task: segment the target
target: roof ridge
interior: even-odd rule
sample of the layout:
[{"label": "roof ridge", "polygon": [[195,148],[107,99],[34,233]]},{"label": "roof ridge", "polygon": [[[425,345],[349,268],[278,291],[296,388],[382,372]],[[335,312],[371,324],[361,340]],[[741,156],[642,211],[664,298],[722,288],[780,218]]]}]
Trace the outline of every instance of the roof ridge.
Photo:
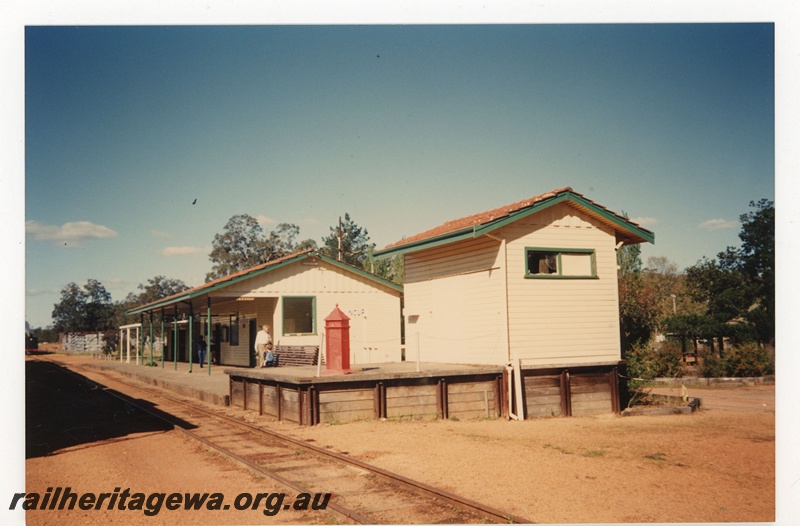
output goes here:
[{"label": "roof ridge", "polygon": [[136,307],[138,309],[154,304],[159,303],[204,289],[208,288],[232,279],[243,276],[255,271],[262,270],[270,266],[281,263],[290,259],[298,257],[305,254],[318,251],[313,248],[308,248],[303,250],[247,268],[215,279],[197,286],[189,288],[180,292],[170,295]]},{"label": "roof ridge", "polygon": [[513,212],[526,208],[536,203],[556,196],[561,193],[570,192],[580,197],[584,196],[576,192],[569,186],[565,186],[516,202],[489,210],[448,221],[438,226],[415,235],[400,240],[386,246],[381,251],[418,241],[442,235],[473,226],[485,224],[499,218],[508,216]]}]

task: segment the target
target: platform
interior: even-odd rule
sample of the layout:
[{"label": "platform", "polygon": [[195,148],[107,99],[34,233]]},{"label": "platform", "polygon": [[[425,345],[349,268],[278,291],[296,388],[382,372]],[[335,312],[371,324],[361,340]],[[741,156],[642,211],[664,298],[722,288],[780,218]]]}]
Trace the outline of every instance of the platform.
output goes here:
[{"label": "platform", "polygon": [[230,405],[257,412],[262,417],[281,421],[285,420],[303,425],[374,419],[497,418],[503,413],[503,381],[505,368],[501,366],[402,362],[360,365],[353,365],[351,374],[325,374],[325,369],[314,366],[224,370],[230,377]]},{"label": "platform", "polygon": [[386,380],[409,378],[427,378],[441,376],[487,374],[502,374],[504,367],[487,365],[450,364],[423,362],[399,362],[356,365],[350,366],[353,372],[349,374],[325,374],[325,367],[309,366],[254,368],[233,368],[223,367],[228,375],[244,378],[289,382],[300,385],[339,383],[348,383],[379,379]]},{"label": "platform", "polygon": [[503,366],[406,362],[352,365],[353,374],[324,374],[325,370],[314,365],[272,368],[250,368],[212,365],[211,372],[194,364],[190,373],[188,363],[165,362],[164,367],[86,358],[72,358],[97,369],[113,371],[183,395],[219,405],[229,405],[252,411],[265,418],[305,425],[375,419],[462,419],[510,417],[522,406],[524,418],[556,416],[574,416],[620,412],[620,386],[617,368],[612,364],[585,364],[543,369],[522,369],[519,380],[512,378]]},{"label": "platform", "polygon": [[222,366],[212,366],[210,376],[207,368],[201,368],[196,363],[192,365],[192,373],[189,372],[189,363],[181,363],[165,362],[162,369],[160,362],[155,362],[156,366],[148,366],[116,360],[86,359],[82,364],[100,370],[113,371],[125,376],[174,392],[181,395],[202,400],[217,405],[230,405],[229,390],[229,377],[223,369],[238,369]]}]

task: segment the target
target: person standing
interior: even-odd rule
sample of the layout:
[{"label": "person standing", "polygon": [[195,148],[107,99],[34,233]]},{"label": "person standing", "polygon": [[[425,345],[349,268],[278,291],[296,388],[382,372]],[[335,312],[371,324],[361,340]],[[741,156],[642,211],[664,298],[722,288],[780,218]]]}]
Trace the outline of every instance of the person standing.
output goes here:
[{"label": "person standing", "polygon": [[206,354],[207,346],[203,336],[200,334],[197,346],[197,351],[200,367],[202,368],[204,365]]},{"label": "person standing", "polygon": [[272,341],[269,332],[270,326],[264,323],[261,330],[257,333],[255,341],[255,352],[257,361],[259,360],[266,361],[267,353],[272,350]]}]

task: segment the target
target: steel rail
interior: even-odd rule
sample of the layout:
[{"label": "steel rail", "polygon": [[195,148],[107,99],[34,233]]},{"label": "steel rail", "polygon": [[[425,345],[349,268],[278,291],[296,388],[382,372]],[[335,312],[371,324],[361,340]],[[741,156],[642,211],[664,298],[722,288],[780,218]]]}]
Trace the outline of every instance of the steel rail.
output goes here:
[{"label": "steel rail", "polygon": [[[179,419],[167,413],[161,413],[144,406],[129,396],[77,373],[65,367],[67,372],[85,382],[98,388],[105,393],[126,403],[159,420],[172,426],[185,435],[215,450],[256,473],[273,479],[289,488],[300,493],[311,493],[313,492],[289,480],[284,477],[249,460],[220,445],[208,440],[185,428]],[[330,501],[325,510],[332,510],[345,518],[360,524],[372,524],[374,520]],[[132,388],[147,392],[186,406],[193,410],[208,412],[204,409],[174,398],[157,393],[129,383],[117,378],[112,378],[102,372],[90,371]],[[70,363],[70,367],[75,367],[85,371],[87,369]],[[234,419],[228,419],[233,423],[241,424]],[[65,365],[55,361],[46,360],[59,365]],[[211,416],[219,419],[219,415],[210,414]]]},{"label": "steel rail", "polygon": [[[270,436],[276,439],[310,451],[324,457],[328,457],[373,473],[381,478],[422,495],[434,498],[459,508],[478,514],[497,523],[534,524],[531,520],[511,514],[501,510],[384,469],[341,454],[302,441],[210,410],[205,408],[160,392],[155,392],[147,388],[132,384],[121,379],[111,377],[101,371],[91,370],[95,374],[99,374],[133,388],[187,407],[216,419],[246,428],[250,431]],[[247,459],[241,459],[245,465],[276,479],[283,479],[280,475],[272,474],[256,465],[251,466]],[[88,369],[75,364],[69,364],[85,371]],[[358,518],[348,515],[347,516],[358,522],[364,523]],[[191,432],[171,422],[185,432]],[[201,437],[195,437],[202,442],[207,442]],[[371,519],[363,519],[369,523]]]}]

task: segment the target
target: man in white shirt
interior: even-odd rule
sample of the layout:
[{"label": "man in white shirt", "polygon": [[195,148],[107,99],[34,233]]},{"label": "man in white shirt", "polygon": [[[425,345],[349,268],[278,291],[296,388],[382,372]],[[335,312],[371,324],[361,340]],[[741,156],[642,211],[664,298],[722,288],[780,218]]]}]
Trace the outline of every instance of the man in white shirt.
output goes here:
[{"label": "man in white shirt", "polygon": [[264,323],[261,330],[257,333],[255,341],[255,351],[258,358],[262,360],[262,368],[267,366],[268,355],[272,354],[272,341],[269,332],[270,326]]}]

